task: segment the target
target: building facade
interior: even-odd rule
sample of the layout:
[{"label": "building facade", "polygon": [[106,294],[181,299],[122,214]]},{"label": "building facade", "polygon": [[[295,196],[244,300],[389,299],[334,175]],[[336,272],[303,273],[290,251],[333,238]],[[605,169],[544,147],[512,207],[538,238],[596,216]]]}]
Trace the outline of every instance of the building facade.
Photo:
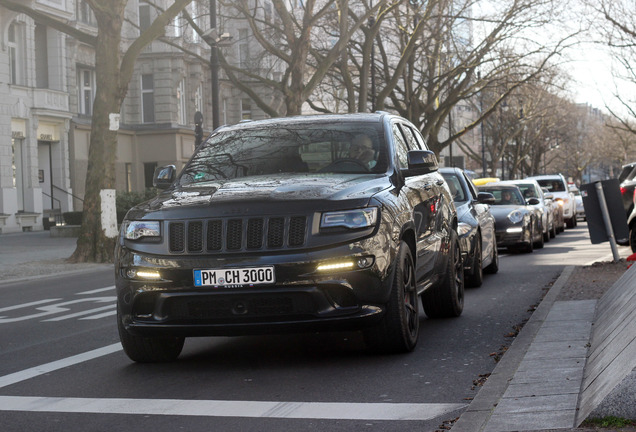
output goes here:
[{"label": "building facade", "polygon": [[[66,34],[38,22],[29,16],[0,7],[0,234],[45,229],[65,212],[82,210],[91,128],[92,107],[96,88],[94,48]],[[166,29],[164,37],[151,43],[139,57],[120,115],[116,161],[116,191],[138,191],[152,186],[152,175],[156,166],[175,164],[179,170],[195,150],[194,117],[196,111],[203,113],[205,134],[211,130],[212,112],[210,77],[210,48],[193,29],[186,17],[190,17],[202,30],[209,28],[209,1],[193,1]],[[93,35],[97,35],[97,23],[87,3],[82,0],[29,0],[32,9]],[[221,77],[219,110],[222,125],[236,123],[243,119],[265,117],[247,98]],[[166,8],[172,3],[167,0],[152,1],[131,0],[127,7],[123,35],[124,45],[131,43],[157,16],[156,4]],[[249,27],[247,23],[219,22],[219,29],[229,33],[236,43],[224,49],[227,58],[238,63],[245,60],[256,47],[248,45]]]}]

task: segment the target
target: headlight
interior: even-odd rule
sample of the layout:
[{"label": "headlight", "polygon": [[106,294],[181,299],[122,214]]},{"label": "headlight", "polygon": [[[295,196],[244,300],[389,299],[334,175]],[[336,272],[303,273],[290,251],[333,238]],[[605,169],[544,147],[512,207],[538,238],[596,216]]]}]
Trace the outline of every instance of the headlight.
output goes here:
[{"label": "headlight", "polygon": [[458,225],[458,232],[459,236],[461,236],[465,235],[471,231],[471,227],[469,224],[462,222],[461,221]]},{"label": "headlight", "polygon": [[132,240],[136,240],[143,237],[160,237],[160,225],[159,221],[130,221],[126,226],[124,235],[126,239]]},{"label": "headlight", "polygon": [[518,210],[515,210],[510,213],[509,213],[507,217],[511,222],[516,224],[521,222],[523,219],[523,214],[522,212]]},{"label": "headlight", "polygon": [[330,212],[323,213],[322,216],[320,225],[321,229],[325,229],[341,227],[352,229],[357,229],[370,227],[376,225],[378,209],[375,206],[370,208],[360,209],[344,211]]}]

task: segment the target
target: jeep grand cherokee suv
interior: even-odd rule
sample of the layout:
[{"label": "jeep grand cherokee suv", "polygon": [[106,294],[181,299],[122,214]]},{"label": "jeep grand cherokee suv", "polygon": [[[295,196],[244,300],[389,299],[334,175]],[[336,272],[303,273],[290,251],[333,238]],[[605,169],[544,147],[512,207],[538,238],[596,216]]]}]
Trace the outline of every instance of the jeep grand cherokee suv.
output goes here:
[{"label": "jeep grand cherokee suv", "polygon": [[[429,318],[460,316],[464,300],[463,265],[457,233],[457,216],[450,192],[438,170],[437,161],[414,126],[402,118],[383,113],[296,117],[256,121],[218,129],[198,148],[177,178],[174,165],[156,169],[155,186],[166,189],[155,198],[130,210],[124,220],[116,249],[117,322],[123,348],[132,361],[147,362],[176,360],[186,337],[348,329],[362,329],[369,348],[382,352],[407,352],[414,349],[419,335],[418,295]],[[363,160],[351,157],[361,153],[364,145],[369,157]]]}]

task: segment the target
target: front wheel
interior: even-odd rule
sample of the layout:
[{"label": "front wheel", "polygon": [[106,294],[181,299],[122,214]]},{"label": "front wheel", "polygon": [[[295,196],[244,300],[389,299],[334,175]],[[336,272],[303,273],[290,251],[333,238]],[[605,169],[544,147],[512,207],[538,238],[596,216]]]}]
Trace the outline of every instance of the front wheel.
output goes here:
[{"label": "front wheel", "polygon": [[122,323],[119,314],[117,315],[118,329],[121,343],[125,352],[130,359],[136,362],[146,363],[163,362],[175,361],[180,354],[184,344],[185,338],[181,337],[146,337],[133,334],[128,331]]},{"label": "front wheel", "polygon": [[383,319],[378,325],[365,330],[364,335],[367,346],[374,352],[389,353],[402,353],[412,351],[416,346],[419,334],[419,317],[418,298],[416,286],[414,264],[410,248],[403,240],[399,245],[391,288],[390,297]]},{"label": "front wheel", "polygon": [[464,300],[464,280],[463,265],[458,237],[456,232],[452,229],[449,244],[448,260],[446,268],[446,272],[442,281],[426,290],[422,295],[422,302],[426,315],[431,318],[455,317],[460,316],[463,310]]},{"label": "front wheel", "polygon": [[483,283],[482,255],[482,245],[481,234],[478,232],[475,238],[475,242],[474,253],[472,261],[471,270],[468,275],[465,275],[465,281],[467,286],[472,287],[480,287]]},{"label": "front wheel", "polygon": [[636,223],[631,226],[630,225],[629,236],[629,242],[631,249],[632,253],[636,253]]}]

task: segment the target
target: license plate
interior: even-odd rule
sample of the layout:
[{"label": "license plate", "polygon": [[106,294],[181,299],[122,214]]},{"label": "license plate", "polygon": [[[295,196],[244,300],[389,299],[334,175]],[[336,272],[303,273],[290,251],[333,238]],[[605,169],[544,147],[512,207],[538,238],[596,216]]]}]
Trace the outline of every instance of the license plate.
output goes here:
[{"label": "license plate", "polygon": [[268,266],[266,267],[232,268],[222,269],[194,270],[194,286],[226,286],[247,285],[270,284],[275,282],[274,266]]}]

